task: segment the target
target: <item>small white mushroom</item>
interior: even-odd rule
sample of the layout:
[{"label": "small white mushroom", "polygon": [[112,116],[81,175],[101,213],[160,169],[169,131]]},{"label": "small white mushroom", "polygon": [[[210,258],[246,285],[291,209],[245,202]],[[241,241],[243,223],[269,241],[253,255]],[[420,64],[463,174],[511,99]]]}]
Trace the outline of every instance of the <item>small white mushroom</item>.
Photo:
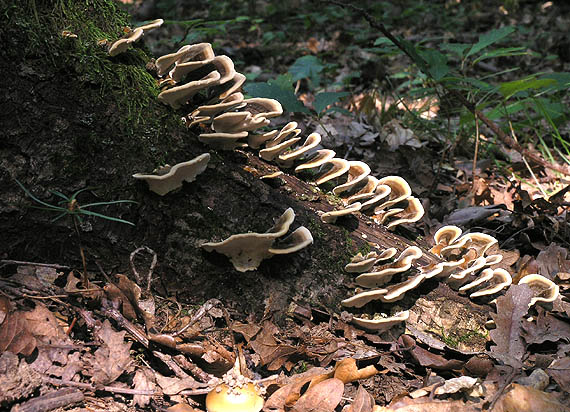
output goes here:
[{"label": "small white mushroom", "polygon": [[282,153],[299,141],[302,138],[296,137],[288,140],[284,141],[277,145],[260,150],[259,155],[261,158],[267,161],[272,161]]},{"label": "small white mushroom", "polygon": [[377,185],[373,193],[371,198],[363,203],[363,210],[374,209],[386,199],[390,195],[391,189],[389,186],[382,184],[377,184]]},{"label": "small white mushroom", "polygon": [[360,308],[364,306],[368,303],[377,300],[387,292],[387,289],[373,289],[358,293],[355,295],[342,301],[341,300],[341,304],[346,307],[351,307]]},{"label": "small white mushroom", "polygon": [[424,210],[422,204],[417,198],[411,196],[406,199],[408,203],[407,207],[402,211],[397,214],[390,216],[393,218],[398,218],[391,221],[387,224],[387,229],[392,229],[401,224],[407,223],[411,223],[416,222],[422,218],[424,214]]},{"label": "small white mushroom", "polygon": [[450,245],[462,234],[462,230],[459,227],[451,225],[447,225],[442,227],[438,229],[434,235],[434,241],[435,245],[430,249],[430,252],[438,256],[441,256],[441,250],[445,247]]},{"label": "small white mushroom", "polygon": [[530,274],[523,277],[519,280],[518,284],[527,284],[532,289],[534,296],[531,300],[529,306],[532,306],[538,302],[542,302],[547,303],[555,301],[559,295],[559,286],[551,280],[539,274]]},{"label": "small white mushroom", "polygon": [[353,203],[357,201],[361,202],[365,202],[371,199],[375,196],[375,190],[378,184],[378,179],[373,176],[368,175],[366,179],[366,184],[362,188],[352,195],[346,199],[346,203],[349,204]]},{"label": "small white mushroom", "polygon": [[362,205],[358,202],[352,204],[345,208],[338,210],[334,210],[330,212],[323,213],[321,216],[321,220],[325,223],[335,223],[339,217],[348,215],[356,212],[360,210],[361,206]]},{"label": "small white mushroom", "polygon": [[227,113],[224,113],[215,117],[212,123],[212,127],[215,131],[225,133],[235,133],[254,130],[268,125],[270,121],[262,117],[254,117],[250,112],[231,112]]},{"label": "small white mushroom", "polygon": [[388,185],[391,189],[389,200],[383,203],[376,207],[375,212],[377,214],[380,210],[388,208],[411,196],[412,192],[409,185],[402,177],[398,176],[389,176],[379,179],[378,184],[383,185]]},{"label": "small white mushroom", "polygon": [[293,139],[300,134],[301,130],[297,128],[297,122],[289,122],[281,129],[275,137],[266,143],[266,148],[270,148],[278,145],[289,138],[290,134]]},{"label": "small white mushroom", "polygon": [[338,177],[349,171],[350,165],[349,161],[339,158],[333,158],[325,163],[332,166],[314,182],[318,185],[320,185],[328,181]]},{"label": "small white mushroom", "polygon": [[[195,80],[199,77],[203,77],[206,72],[218,71],[220,74],[220,79],[218,84],[223,84],[233,79],[235,72],[233,61],[227,56],[221,55],[210,59],[180,63],[176,63],[175,67],[170,71],[169,75],[174,82],[179,83],[190,74],[194,72],[191,80]],[[195,75],[195,73],[201,73],[201,75]]]},{"label": "small white mushroom", "polygon": [[241,92],[237,92],[232,94],[220,102],[216,104],[199,106],[191,115],[194,116],[206,116],[213,117],[220,113],[241,108],[243,104],[244,96]]},{"label": "small white mushroom", "polygon": [[497,239],[490,235],[482,233],[474,232],[463,235],[462,238],[467,238],[467,242],[466,245],[467,249],[474,249],[478,256],[483,256],[490,247],[497,243]]},{"label": "small white mushroom", "polygon": [[217,96],[217,99],[222,100],[226,98],[232,94],[238,91],[246,80],[246,76],[240,73],[236,72],[234,76],[231,80],[220,85],[214,87],[211,92],[213,96]]},{"label": "small white mushroom", "polygon": [[383,302],[391,303],[402,299],[407,291],[415,288],[421,284],[425,278],[425,277],[422,273],[418,273],[399,283],[391,285],[386,288],[387,292],[383,295],[378,298]]},{"label": "small white mushroom", "polygon": [[220,77],[220,73],[216,71],[213,71],[201,79],[168,89],[160,93],[158,96],[159,101],[169,105],[176,110],[188,102],[199,91],[212,86],[218,84]]},{"label": "small white mushroom", "polygon": [[182,63],[191,59],[200,60],[207,60],[215,57],[212,47],[210,43],[198,43],[198,44],[182,46],[177,52],[162,56],[156,60],[155,64],[157,68],[157,73],[160,77],[166,74],[173,65],[178,62]]},{"label": "small white mushroom", "polygon": [[317,151],[315,155],[309,159],[304,163],[300,165],[295,168],[295,172],[299,172],[302,170],[310,169],[322,166],[323,165],[333,159],[336,154],[333,150],[326,149],[322,149]]},{"label": "small white mushroom", "polygon": [[311,133],[302,145],[290,151],[279,155],[278,160],[278,164],[283,167],[291,167],[296,159],[297,159],[304,155],[311,150],[315,148],[320,144],[321,140],[320,134],[316,133]]},{"label": "small white mushroom", "polygon": [[277,100],[268,98],[251,98],[244,101],[245,105],[242,110],[250,112],[254,118],[257,117],[262,117],[268,119],[280,116],[283,112],[282,106]]},{"label": "small white mushroom", "polygon": [[335,195],[339,195],[344,192],[349,191],[354,188],[363,181],[367,178],[371,171],[369,166],[365,163],[360,161],[349,161],[349,169],[347,175],[347,179],[346,183],[337,186],[332,190]]},{"label": "small white mushroom", "polygon": [[177,164],[171,167],[166,167],[161,170],[161,174],[157,175],[142,174],[140,173],[134,174],[133,177],[147,182],[150,190],[162,196],[182,186],[183,181],[190,182],[195,180],[197,175],[201,173],[205,170],[210,159],[209,153],[205,153],[189,161]]},{"label": "small white mushroom", "polygon": [[261,134],[250,134],[248,138],[248,146],[252,148],[256,149],[260,148],[262,144],[263,144],[269,140],[273,139],[279,132],[278,130],[272,130],[272,131]]},{"label": "small white mushroom", "polygon": [[143,31],[140,27],[136,29],[131,31],[124,37],[114,42],[109,48],[108,53],[112,57],[124,52],[127,50],[129,45],[134,42],[140,39],[143,35]]},{"label": "small white mushroom", "polygon": [[404,311],[389,317],[380,317],[372,319],[368,319],[356,317],[352,318],[352,323],[362,328],[375,331],[379,333],[386,331],[398,324],[405,321],[409,318],[409,311]]},{"label": "small white mushroom", "polygon": [[143,25],[137,27],[137,29],[142,29],[146,34],[146,32],[160,27],[164,22],[164,20],[162,19],[155,19]]},{"label": "small white mushroom", "polygon": [[283,241],[278,244],[278,247],[269,248],[269,252],[273,254],[287,254],[295,252],[313,243],[313,238],[309,230],[303,226],[301,226],[294,231],[289,235],[283,239]]},{"label": "small white mushroom", "polygon": [[373,268],[374,272],[365,273],[357,277],[355,281],[359,286],[370,288],[377,287],[389,282],[393,276],[397,273],[405,272],[411,268],[413,262],[421,257],[423,253],[417,246],[410,246],[403,251],[397,259],[393,262],[376,269]]},{"label": "small white mushroom", "polygon": [[465,291],[478,286],[483,286],[483,288],[475,292],[470,294],[470,298],[474,298],[484,296],[488,296],[499,292],[503,289],[507,287],[513,282],[509,272],[503,269],[499,268],[497,269],[484,269],[479,277],[474,281],[459,288],[460,291]]}]

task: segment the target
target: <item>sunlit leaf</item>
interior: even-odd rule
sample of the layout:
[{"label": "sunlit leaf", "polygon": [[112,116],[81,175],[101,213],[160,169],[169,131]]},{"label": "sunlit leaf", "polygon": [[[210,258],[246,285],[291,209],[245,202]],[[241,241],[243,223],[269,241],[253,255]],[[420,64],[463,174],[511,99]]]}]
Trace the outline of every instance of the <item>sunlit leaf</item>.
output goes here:
[{"label": "sunlit leaf", "polygon": [[263,97],[276,99],[281,103],[285,110],[292,112],[311,113],[296,97],[293,88],[291,75],[279,75],[276,80],[270,80],[264,83],[259,82],[246,84],[243,89],[253,97]]},{"label": "sunlit leaf", "polygon": [[526,78],[509,82],[502,83],[499,87],[500,93],[507,99],[520,92],[531,89],[537,89],[544,88],[556,84],[556,81],[553,79],[536,79],[532,76]]},{"label": "sunlit leaf", "polygon": [[317,57],[310,55],[306,55],[308,56],[303,56],[297,59],[291,66],[288,71],[291,74],[293,82],[306,78],[311,80],[315,86],[319,85],[320,81],[319,73],[324,69],[323,65]]}]

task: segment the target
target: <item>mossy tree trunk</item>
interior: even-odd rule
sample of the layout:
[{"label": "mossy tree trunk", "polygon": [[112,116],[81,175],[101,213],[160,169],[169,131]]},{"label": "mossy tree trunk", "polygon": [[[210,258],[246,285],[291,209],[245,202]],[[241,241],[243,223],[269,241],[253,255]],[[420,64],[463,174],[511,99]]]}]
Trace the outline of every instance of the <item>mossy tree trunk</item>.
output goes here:
[{"label": "mossy tree trunk", "polygon": [[[128,272],[130,253],[139,246],[148,246],[157,252],[159,261],[153,285],[159,292],[193,304],[215,296],[245,312],[262,310],[266,305],[283,314],[292,300],[320,305],[335,311],[350,289],[342,269],[349,257],[364,244],[362,233],[370,241],[402,249],[408,241],[350,217],[343,226],[322,225],[315,209],[331,209],[323,200],[311,202],[297,195],[304,191],[310,193],[309,187],[294,177],[287,177],[284,185],[273,187],[259,179],[259,175],[273,167],[259,160],[253,152],[215,152],[201,144],[180,122],[180,115],[156,102],[157,88],[154,78],[144,69],[149,57],[139,44],[122,55],[111,59],[98,43],[102,39],[114,40],[120,36],[128,18],[109,0],[10,1],[1,1],[2,32],[0,92],[2,135],[0,142],[0,183],[3,195],[0,200],[0,258],[65,264],[81,268],[78,240],[71,220],[50,221],[55,217],[46,211],[30,208],[34,203],[15,183],[16,178],[38,198],[51,203],[60,200],[49,191],[56,190],[66,194],[90,187],[78,197],[79,204],[128,199],[139,203],[108,206],[96,211],[134,222],[134,227],[102,219],[87,219],[81,227],[81,239],[92,278],[99,278],[97,262],[109,272]],[[203,253],[199,247],[202,242],[223,239],[234,233],[267,230],[288,206],[298,214],[293,228],[303,225],[310,229],[315,240],[313,245],[298,253],[264,261],[257,272],[238,273],[223,256]],[[188,160],[204,152],[211,152],[212,158],[206,172],[177,192],[161,197],[150,192],[145,184],[134,180],[132,174],[151,170],[164,163],[173,164]],[[65,36],[63,30],[77,36]]]}]

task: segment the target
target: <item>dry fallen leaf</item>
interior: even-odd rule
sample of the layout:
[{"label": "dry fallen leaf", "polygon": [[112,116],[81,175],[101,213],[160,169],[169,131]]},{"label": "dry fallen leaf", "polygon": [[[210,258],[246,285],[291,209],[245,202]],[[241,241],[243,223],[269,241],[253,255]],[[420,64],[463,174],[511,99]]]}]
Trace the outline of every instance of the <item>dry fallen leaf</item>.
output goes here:
[{"label": "dry fallen leaf", "polygon": [[131,343],[124,342],[125,331],[115,332],[108,320],[105,320],[102,326],[95,334],[103,343],[94,353],[94,359],[91,360],[92,364],[92,379],[95,384],[108,384],[114,382],[124,371],[130,363],[130,351]]},{"label": "dry fallen leaf", "polygon": [[[137,370],[133,379],[134,389],[139,390],[154,390],[156,386],[154,382],[154,375],[153,371],[145,367]],[[133,398],[133,404],[136,406],[143,407],[147,406],[150,402],[151,396],[142,395],[136,394]]]},{"label": "dry fallen leaf", "polygon": [[532,290],[526,285],[511,285],[505,295],[497,298],[497,313],[491,315],[496,325],[496,329],[490,331],[490,336],[496,345],[492,347],[490,354],[496,358],[509,365],[516,368],[520,367],[523,356],[526,350],[526,345],[521,335],[522,331],[522,326],[521,322],[528,311],[528,306],[533,295]]},{"label": "dry fallen leaf", "polygon": [[344,384],[349,383],[361,379],[366,379],[377,374],[379,371],[372,364],[359,370],[356,364],[356,360],[352,358],[345,358],[337,363],[335,367],[334,374],[334,378],[340,379]]},{"label": "dry fallen leaf", "polygon": [[560,404],[553,394],[541,391],[528,387],[516,384],[512,384],[507,392],[500,398],[495,407],[495,412],[569,412],[570,408]]},{"label": "dry fallen leaf", "polygon": [[350,406],[343,408],[343,412],[373,412],[373,408],[375,404],[374,399],[364,388],[361,384],[356,393],[354,400]]},{"label": "dry fallen leaf", "polygon": [[338,404],[340,403],[344,390],[344,386],[343,382],[335,378],[331,378],[323,381],[314,386],[310,387],[305,394],[302,395],[292,408],[291,412],[333,412]]},{"label": "dry fallen leaf", "polygon": [[331,377],[332,377],[332,372],[327,372],[324,368],[318,367],[310,369],[302,374],[296,375],[291,378],[289,383],[272,393],[265,403],[265,408],[268,410],[284,410],[286,406],[291,406],[300,398],[302,389],[310,382],[309,386],[313,386],[322,381]]}]

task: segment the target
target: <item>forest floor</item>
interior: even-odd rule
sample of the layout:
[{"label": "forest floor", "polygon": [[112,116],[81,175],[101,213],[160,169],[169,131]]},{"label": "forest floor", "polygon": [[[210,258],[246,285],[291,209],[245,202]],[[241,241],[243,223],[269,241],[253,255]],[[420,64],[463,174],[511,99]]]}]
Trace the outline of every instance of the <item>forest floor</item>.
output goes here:
[{"label": "forest floor", "polygon": [[[440,54],[423,54],[436,78],[443,69],[448,77],[463,78],[458,89],[512,140],[506,139],[470,112],[451,90],[445,76],[430,80],[416,65],[364,19],[364,13],[326,2],[317,5],[297,0],[297,12],[267,4],[259,9],[238,5],[230,20],[227,3],[190,11],[176,2],[158,1],[124,5],[136,21],[170,18],[160,31],[149,32],[144,45],[156,58],[189,43],[211,42],[217,54],[228,54],[253,87],[247,92],[263,89],[296,96],[306,109],[273,119],[279,125],[297,121],[303,137],[315,131],[323,136],[322,144],[342,158],[367,162],[373,176],[404,176],[426,212],[420,221],[397,230],[398,237],[428,250],[434,245],[434,233],[444,225],[456,225],[466,233],[487,233],[498,241],[486,254],[501,256],[491,271],[506,270],[512,278],[511,286],[487,299],[472,299],[448,284],[431,279],[398,302],[364,307],[368,313],[409,311],[406,321],[381,333],[360,328],[352,322],[358,311],[331,308],[308,291],[314,284],[302,283],[303,299],[284,300],[296,295],[289,289],[275,290],[251,312],[238,304],[241,293],[248,302],[255,276],[219,284],[214,276],[201,292],[185,291],[181,279],[152,283],[158,259],[194,259],[193,267],[202,265],[201,260],[178,251],[162,257],[146,246],[132,252],[108,235],[108,242],[120,258],[129,260],[129,277],[98,263],[106,260],[95,244],[87,257],[97,281],[89,281],[79,259],[36,264],[23,261],[27,254],[41,256],[32,245],[17,257],[2,253],[0,306],[0,408],[25,411],[70,410],[134,410],[205,411],[206,395],[221,384],[234,385],[237,378],[254,384],[268,411],[502,411],[569,411],[570,395],[570,171],[569,93],[570,87],[570,7],[563,2],[481,1],[395,2],[358,2],[393,34]],[[255,178],[276,169],[245,149],[219,156],[218,163],[236,163]],[[304,193],[292,201],[285,187],[309,188],[301,180],[288,176],[276,184],[280,194],[272,202],[334,203],[339,200],[324,191],[314,198]],[[531,305],[536,290],[516,283],[529,274],[539,274],[553,283],[560,292],[554,301]],[[350,278],[335,278],[340,284],[325,284],[319,292],[331,290],[330,303],[353,287]],[[259,287],[270,288],[276,268],[289,262],[284,258],[260,269]],[[497,32],[479,54],[468,55],[469,46],[485,41],[485,34],[506,27],[516,28],[502,38]],[[233,188],[245,197],[252,184],[240,178],[212,190],[217,194]],[[215,266],[216,275],[231,270],[230,263],[206,256],[207,265]],[[347,242],[353,220],[342,220],[336,235]],[[139,242],[160,231],[161,220],[157,216]],[[319,229],[306,214],[298,216],[315,236]],[[377,249],[365,241],[357,247],[364,255]],[[210,299],[207,294],[217,287],[230,289]],[[161,238],[165,242],[178,242],[183,233]],[[201,205],[216,208],[213,193]],[[319,103],[321,93],[330,93],[330,104]],[[285,74],[291,88],[276,86]],[[182,151],[179,136],[173,136],[177,151]],[[296,267],[287,271],[293,277],[304,269]],[[331,280],[318,272],[315,282]],[[180,296],[201,296],[193,303]],[[430,255],[430,262],[441,261],[441,256]],[[34,236],[30,226],[22,236]],[[289,305],[285,314],[274,309]],[[168,275],[178,274],[173,263]],[[236,211],[231,204],[222,213]],[[195,239],[210,238],[193,232]],[[350,262],[337,262],[336,269]]]}]

